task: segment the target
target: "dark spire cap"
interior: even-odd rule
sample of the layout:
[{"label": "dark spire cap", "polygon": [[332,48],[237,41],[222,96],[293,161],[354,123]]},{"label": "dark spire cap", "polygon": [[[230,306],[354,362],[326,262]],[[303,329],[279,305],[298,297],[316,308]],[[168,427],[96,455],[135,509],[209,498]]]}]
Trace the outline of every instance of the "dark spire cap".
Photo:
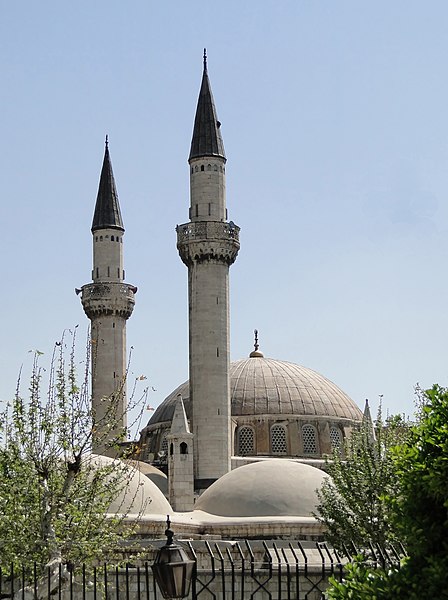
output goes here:
[{"label": "dark spire cap", "polygon": [[204,48],[203,65],[203,76],[197,106],[192,139],[189,160],[196,158],[208,156],[219,156],[225,159],[225,155],[224,146],[220,130],[221,123],[218,121],[209,79],[207,69],[207,60],[206,51]]},{"label": "dark spire cap", "polygon": [[124,231],[117,191],[115,183],[109,151],[108,142],[108,138],[106,135],[105,152],[101,173],[98,192],[92,226],[92,232],[103,229],[116,229]]}]

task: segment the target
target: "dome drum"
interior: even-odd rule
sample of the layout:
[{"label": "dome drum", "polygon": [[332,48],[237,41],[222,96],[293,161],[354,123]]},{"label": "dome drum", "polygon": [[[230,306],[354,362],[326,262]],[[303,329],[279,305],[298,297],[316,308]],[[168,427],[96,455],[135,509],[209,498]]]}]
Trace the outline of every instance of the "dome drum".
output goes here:
[{"label": "dome drum", "polygon": [[353,424],[342,420],[338,421],[329,421],[325,419],[313,419],[292,415],[287,418],[283,417],[276,419],[270,416],[256,419],[245,417],[233,418],[234,456],[270,456],[283,455],[289,457],[310,457],[331,454],[335,447],[342,446],[343,439],[349,435]]}]

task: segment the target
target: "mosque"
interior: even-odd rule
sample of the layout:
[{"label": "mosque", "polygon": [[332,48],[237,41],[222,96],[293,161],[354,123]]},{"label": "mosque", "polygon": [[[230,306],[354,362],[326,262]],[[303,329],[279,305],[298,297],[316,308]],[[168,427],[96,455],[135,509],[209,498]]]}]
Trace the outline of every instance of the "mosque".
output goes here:
[{"label": "mosque", "polygon": [[[176,226],[179,257],[188,269],[189,380],[176,388],[158,407],[142,431],[137,446],[139,470],[146,475],[144,485],[135,482],[139,502],[151,498],[143,511],[130,504],[130,512],[144,512],[141,528],[147,535],[160,531],[168,512],[176,528],[189,535],[212,535],[225,538],[298,536],[309,540],[322,534],[320,523],[312,516],[316,503],[316,490],[327,476],[323,470],[325,459],[361,422],[363,415],[359,408],[340,388],[320,374],[306,367],[266,357],[261,352],[256,331],[254,349],[247,358],[230,363],[229,314],[229,268],[236,260],[240,249],[239,228],[229,217],[226,205],[226,156],[209,78],[206,55],[204,50],[203,71],[189,156],[190,188],[189,222]],[[126,322],[133,312],[137,287],[125,282],[124,261],[124,228],[106,137],[106,146],[92,226],[93,242],[92,282],[78,289],[84,310],[91,323],[92,355],[92,399],[94,415],[100,425],[93,443],[94,452],[106,455],[111,452],[104,440],[126,431]],[[113,427],[104,422],[111,409],[116,418]]]}]

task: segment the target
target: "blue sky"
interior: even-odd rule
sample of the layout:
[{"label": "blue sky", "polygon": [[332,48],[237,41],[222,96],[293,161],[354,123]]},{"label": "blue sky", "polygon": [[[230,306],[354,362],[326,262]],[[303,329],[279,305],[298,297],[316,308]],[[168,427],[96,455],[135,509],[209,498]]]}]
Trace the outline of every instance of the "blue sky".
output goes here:
[{"label": "blue sky", "polygon": [[412,412],[414,385],[448,384],[447,332],[448,180],[448,36],[448,4],[441,1],[258,1],[215,3],[173,1],[13,2],[0,1],[0,60],[2,76],[0,153],[3,275],[1,323],[0,399],[11,398],[21,364],[29,365],[31,348],[43,351],[47,359],[64,329],[79,325],[81,361],[88,323],[73,289],[89,282],[91,266],[91,222],[107,132],[126,231],[125,258],[127,281],[139,287],[135,311],[128,324],[128,345],[133,347],[132,376],[145,374],[152,388],[149,403],[154,406],[188,376],[187,273],[175,250],[175,224],[188,221],[189,189],[187,157],[201,75],[203,46],[208,48],[209,71],[227,153],[227,199],[230,219],[241,226],[241,252],[231,271],[231,359],[246,357],[253,347],[253,329],[258,327],[264,355],[305,365],[328,376],[362,406],[366,397],[376,406],[379,394],[390,412]]}]

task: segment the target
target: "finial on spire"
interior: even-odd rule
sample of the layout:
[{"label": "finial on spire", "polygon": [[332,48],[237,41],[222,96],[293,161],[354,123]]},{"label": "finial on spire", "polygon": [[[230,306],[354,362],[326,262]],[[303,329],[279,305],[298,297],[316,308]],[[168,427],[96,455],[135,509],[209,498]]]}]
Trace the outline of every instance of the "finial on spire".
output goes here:
[{"label": "finial on spire", "polygon": [[204,71],[207,71],[207,55],[206,48],[204,48],[203,57],[203,63]]},{"label": "finial on spire", "polygon": [[258,358],[263,358],[264,356],[262,352],[259,349],[258,330],[256,328],[254,331],[254,351],[251,352],[249,356],[251,358],[260,357]]},{"label": "finial on spire", "polygon": [[108,143],[109,145],[108,136],[106,133],[105,140],[105,144],[107,150],[108,148]]}]

